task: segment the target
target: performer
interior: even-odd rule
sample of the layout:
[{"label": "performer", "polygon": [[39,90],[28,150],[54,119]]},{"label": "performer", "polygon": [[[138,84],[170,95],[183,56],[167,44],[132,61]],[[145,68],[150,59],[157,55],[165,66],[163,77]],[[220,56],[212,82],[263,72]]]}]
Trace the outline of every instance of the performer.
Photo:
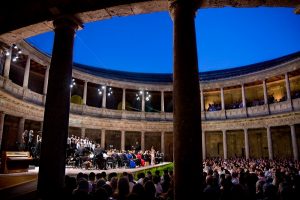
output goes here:
[{"label": "performer", "polygon": [[155,150],[153,146],[152,145],[150,154],[151,156],[151,165],[155,165]]},{"label": "performer", "polygon": [[31,147],[33,146],[33,141],[34,137],[33,130],[30,130],[28,136],[28,150],[31,151]]},{"label": "performer", "polygon": [[25,130],[22,134],[21,151],[22,150],[28,150],[27,146],[28,142],[28,136],[29,138],[28,134],[28,130]]}]

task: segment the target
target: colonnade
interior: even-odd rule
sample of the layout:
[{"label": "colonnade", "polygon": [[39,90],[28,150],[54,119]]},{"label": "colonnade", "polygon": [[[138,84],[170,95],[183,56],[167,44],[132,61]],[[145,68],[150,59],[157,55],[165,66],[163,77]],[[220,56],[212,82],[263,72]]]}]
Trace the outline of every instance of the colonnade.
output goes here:
[{"label": "colonnade", "polygon": [[[286,135],[286,136],[291,138],[291,147],[293,155],[293,160],[299,160],[299,145],[297,142],[297,137],[299,137],[299,133],[297,133],[295,128],[296,124],[286,124],[286,126],[290,128],[290,136]],[[269,160],[274,158],[272,136],[271,128],[276,127],[275,124],[268,126],[262,128],[266,130],[267,147],[268,155]],[[208,154],[206,145],[213,141],[206,140],[206,136],[212,131],[210,130],[206,130],[202,128],[202,154],[203,158],[209,158],[209,151]],[[246,128],[242,129],[243,132],[245,155],[244,155],[246,159],[250,158],[249,145],[250,147],[249,136],[249,128],[245,127]],[[227,135],[228,131],[232,131],[232,129],[227,130],[223,129],[221,130],[216,130],[222,133],[223,152],[222,156],[225,158],[229,158],[227,149],[228,145],[228,140]],[[28,120],[24,117],[19,117],[17,128],[18,132],[17,133],[17,142],[21,143],[22,134],[24,130],[25,126],[25,120]],[[104,129],[98,128],[100,129],[96,129],[99,133],[98,137],[101,142],[100,144],[103,148],[107,142],[106,137],[109,134],[108,131],[115,131],[112,129]],[[119,133],[121,133],[121,138],[119,142],[121,147],[120,151],[121,150],[125,150],[126,145],[133,145],[131,144],[127,144],[125,139],[127,136],[127,132],[131,132],[131,130],[123,130]],[[4,112],[0,112],[0,145],[2,140],[3,134],[3,129],[5,122],[5,118],[6,114]],[[165,131],[160,131],[160,148],[162,153],[165,153]],[[136,132],[140,134],[140,138],[137,140],[141,141],[140,145],[143,152],[145,149],[145,131],[141,130]],[[80,130],[80,135],[83,139],[83,137],[90,137],[87,133],[87,128],[83,127]],[[43,122],[41,122],[41,131],[43,126]],[[69,135],[73,134],[69,132]]]},{"label": "colonnade", "polygon": [[[25,50],[24,49],[23,54],[27,55],[26,65],[25,67],[23,79],[23,84],[22,86],[24,90],[27,90],[30,76],[28,75],[30,74],[31,62],[34,58],[30,53]],[[12,52],[13,46],[7,50],[8,52],[5,61],[3,73],[4,80],[9,80],[9,76],[11,65],[12,56]],[[291,89],[289,76],[289,72],[282,72],[285,74],[277,74],[279,75],[283,75],[284,79],[284,85],[285,91],[286,101],[290,101],[292,98],[291,93]],[[241,90],[241,99],[242,107],[238,108],[247,108],[246,91],[245,82],[238,83],[232,86],[240,86]],[[107,96],[107,87],[111,87],[107,83],[103,82],[94,84],[102,84],[102,103],[101,107],[105,109],[108,101]],[[43,90],[44,99],[46,98],[48,85],[50,65],[47,64],[44,77]],[[206,95],[205,88],[205,84],[200,87],[200,103],[201,107],[200,108],[201,112],[205,112],[205,93]],[[263,100],[265,105],[269,104],[268,103],[268,91],[267,82],[266,78],[261,80],[263,91]],[[83,93],[82,97],[83,101],[83,105],[87,105],[88,94],[87,89],[88,91],[88,85],[89,81],[83,79],[84,84],[83,85]],[[160,112],[165,112],[165,100],[164,95],[167,90],[163,89],[164,90],[158,90],[160,93]],[[226,110],[225,106],[226,104],[224,94],[225,90],[223,86],[219,88],[220,95],[221,110]],[[141,111],[145,113],[145,95],[146,89],[141,88],[140,91],[142,93],[141,104]],[[127,88],[122,88],[122,110],[126,110],[126,92]],[[292,110],[294,105],[291,105]]]},{"label": "colonnade", "polygon": [[[205,154],[203,136],[206,133],[201,130],[201,111],[204,111],[204,104],[203,91],[199,87],[199,80],[196,42],[195,25],[194,20],[196,12],[200,5],[200,1],[189,1],[175,0],[170,2],[170,12],[173,20],[174,56],[173,92],[174,106],[174,127],[173,131],[174,153],[174,167],[175,171],[174,178],[175,183],[174,187],[176,200],[192,198],[195,191],[203,190],[202,186],[199,187],[199,180],[202,180],[202,158]],[[76,31],[81,24],[80,19],[73,16],[64,16],[53,20],[55,34],[54,43],[50,67],[46,69],[43,94],[46,95],[43,129],[43,139],[41,153],[38,183],[38,191],[42,199],[48,199],[55,193],[59,194],[64,187],[65,175],[65,171],[66,141],[68,136],[70,101],[70,87],[72,76],[73,52],[74,36]],[[28,56],[26,64],[23,83],[23,87],[27,89],[29,76],[31,56]],[[267,127],[267,132],[269,156],[272,160],[273,157],[271,135],[270,127]],[[11,56],[7,56],[4,69],[4,78],[9,79]],[[227,159],[227,137],[226,130],[222,130],[223,138],[224,158]],[[244,128],[246,156],[249,156],[249,148],[247,130]],[[288,101],[291,97],[288,76],[286,72],[285,77],[287,96]],[[83,103],[86,104],[87,100],[87,88],[88,82],[84,81]],[[222,110],[225,110],[224,92],[224,88],[220,87]],[[243,84],[241,84],[243,108],[246,106],[245,89]],[[263,79],[264,97],[264,103],[267,104],[267,92],[266,81]],[[125,149],[125,131],[121,131],[121,148]],[[25,119],[21,118],[19,124],[18,134],[22,133],[24,125]],[[293,142],[293,147],[297,147],[295,140],[295,129],[291,125],[291,134]],[[123,88],[122,105],[122,109],[125,109],[126,94],[126,88]],[[106,87],[104,87],[104,93],[102,101],[102,107],[106,109]],[[142,112],[145,112],[145,97],[143,91],[142,96]],[[141,141],[142,149],[145,144],[145,133],[141,132]],[[101,130],[101,146],[105,141],[105,130]],[[163,98],[164,91],[160,91],[162,95],[161,99],[162,105],[160,110],[164,113]],[[0,119],[3,125],[4,114],[2,112]],[[165,141],[163,132],[161,135],[161,142]],[[82,134],[85,135],[85,129],[82,129]],[[53,149],[53,144],[57,147]]]},{"label": "colonnade", "polygon": [[[291,127],[290,128],[291,146],[292,144],[293,159],[295,160],[299,160],[299,154],[298,150],[299,148],[297,142],[297,138],[295,128],[295,124],[292,124],[287,126]],[[268,151],[268,156],[269,160],[274,158],[273,149],[272,137],[271,128],[273,126],[268,126],[264,128],[267,130],[266,131]],[[244,139],[245,158],[248,159],[250,158],[249,145],[249,134],[248,132],[249,128],[244,127],[246,128],[243,129]],[[231,131],[229,130],[221,130],[222,134],[223,142],[222,140],[223,146],[223,157],[224,159],[228,159],[228,149],[227,151],[228,146],[227,131]],[[202,146],[203,158],[207,158],[206,152],[207,152],[206,148],[207,140],[206,142],[206,137],[207,131],[203,130],[202,131]]]}]

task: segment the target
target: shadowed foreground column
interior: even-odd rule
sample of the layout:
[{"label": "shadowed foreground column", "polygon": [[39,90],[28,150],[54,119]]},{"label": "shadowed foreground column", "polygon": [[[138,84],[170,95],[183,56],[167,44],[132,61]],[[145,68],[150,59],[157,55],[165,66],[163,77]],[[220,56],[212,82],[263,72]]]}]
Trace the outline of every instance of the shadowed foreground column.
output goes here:
[{"label": "shadowed foreground column", "polygon": [[174,48],[173,96],[174,100],[174,172],[175,181],[174,190],[175,200],[179,200],[194,199],[195,192],[201,195],[202,187],[202,146],[201,115],[199,78],[196,43],[195,24],[194,20],[197,7],[195,1],[176,0],[170,2],[170,10],[173,20]]},{"label": "shadowed foreground column", "polygon": [[69,118],[70,98],[70,87],[72,74],[73,54],[74,35],[78,25],[74,19],[70,17],[62,17],[54,21],[54,28],[55,36],[49,75],[49,80],[45,108],[41,150],[40,165],[38,179],[38,194],[43,199],[50,199],[55,196],[60,195],[64,186],[65,172],[66,146],[67,142]]}]

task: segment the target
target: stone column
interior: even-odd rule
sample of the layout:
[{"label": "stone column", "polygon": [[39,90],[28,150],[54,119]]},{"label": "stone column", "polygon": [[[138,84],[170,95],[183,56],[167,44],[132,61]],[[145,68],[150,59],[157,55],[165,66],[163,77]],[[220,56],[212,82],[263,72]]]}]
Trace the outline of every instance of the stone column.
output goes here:
[{"label": "stone column", "polygon": [[121,132],[121,149],[122,151],[125,150],[125,132],[123,129]]},{"label": "stone column", "polygon": [[202,170],[202,148],[201,125],[201,109],[200,100],[199,77],[195,25],[195,14],[198,7],[194,1],[173,0],[175,1],[170,1],[170,10],[173,21],[173,46],[174,50],[173,81],[173,96],[174,100],[173,125],[174,135],[173,139],[174,155],[174,179],[175,183],[174,188],[174,200],[193,199],[194,191],[202,191],[203,187],[199,180],[202,180],[203,175]]},{"label": "stone column", "polygon": [[105,129],[102,129],[101,132],[101,147],[105,149],[106,148],[105,145]]},{"label": "stone column", "polygon": [[40,123],[40,131],[44,130],[43,129],[43,124],[44,124],[42,120]]},{"label": "stone column", "polygon": [[165,112],[164,103],[164,91],[161,91],[161,112]]},{"label": "stone column", "polygon": [[271,130],[269,126],[267,128],[267,139],[268,149],[269,159],[271,159],[272,161],[273,157],[273,150],[272,141]]},{"label": "stone column", "polygon": [[10,54],[6,56],[6,58],[4,67],[4,71],[3,75],[5,79],[6,78],[9,79],[9,75],[11,62],[12,54],[12,48],[11,46],[8,50],[8,54]]},{"label": "stone column", "polygon": [[249,159],[249,142],[248,131],[245,127],[244,132],[244,137],[245,149],[246,159]]},{"label": "stone column", "polygon": [[285,82],[286,86],[287,100],[290,100],[291,98],[290,85],[288,73],[285,73]]},{"label": "stone column", "polygon": [[141,107],[142,112],[145,112],[145,93],[146,92],[142,91],[142,98],[141,96],[142,100],[142,106],[141,104],[142,109]]},{"label": "stone column", "polygon": [[47,94],[48,82],[49,76],[49,72],[50,66],[47,66],[45,73],[44,83],[43,90],[43,94],[46,95]]},{"label": "stone column", "polygon": [[122,99],[122,110],[126,110],[126,90],[127,89],[123,88]]},{"label": "stone column", "polygon": [[87,97],[87,85],[88,83],[85,79],[84,83],[84,87],[83,96],[83,104],[86,105]]},{"label": "stone column", "polygon": [[246,103],[245,90],[244,84],[241,85],[242,95],[242,100],[243,108],[246,108]]},{"label": "stone column", "polygon": [[263,80],[263,84],[264,98],[264,104],[268,104],[268,98],[267,89],[266,80]]},{"label": "stone column", "polygon": [[2,150],[2,145],[1,147],[3,134],[4,121],[5,113],[1,112],[0,113],[0,150]]},{"label": "stone column", "polygon": [[45,107],[44,116],[43,136],[41,148],[41,153],[38,178],[38,187],[37,189],[39,197],[43,199],[57,198],[61,193],[65,185],[65,171],[66,149],[68,133],[69,121],[70,97],[70,87],[72,76],[73,54],[74,35],[78,27],[78,20],[70,16],[63,16],[53,21],[55,35],[49,74],[49,80]]},{"label": "stone column", "polygon": [[203,159],[206,159],[206,137],[205,132],[206,131],[202,130],[202,155]]},{"label": "stone column", "polygon": [[141,149],[144,153],[145,149],[145,133],[143,130],[141,133]]},{"label": "stone column", "polygon": [[293,152],[294,160],[299,160],[298,150],[297,139],[295,129],[295,125],[290,125],[291,131],[291,136],[292,144]]},{"label": "stone column", "polygon": [[225,110],[225,106],[224,95],[224,90],[222,86],[221,88],[221,106],[222,110]]},{"label": "stone column", "polygon": [[227,139],[226,130],[222,130],[223,136],[223,149],[224,159],[227,159]]},{"label": "stone column", "polygon": [[81,138],[85,138],[85,133],[86,129],[85,128],[81,128]]},{"label": "stone column", "polygon": [[204,102],[205,104],[204,99],[204,97],[203,90],[200,90],[200,94],[201,104],[201,112],[204,112],[205,111],[204,107],[205,108]]},{"label": "stone column", "polygon": [[31,57],[29,54],[26,61],[25,73],[24,71],[23,86],[23,88],[28,88],[29,77],[30,71],[30,65]]},{"label": "stone column", "polygon": [[18,144],[21,144],[22,142],[22,133],[24,132],[25,118],[23,117],[22,116],[19,120],[18,129],[18,133],[17,140]]},{"label": "stone column", "polygon": [[106,108],[106,97],[107,95],[106,93],[107,89],[106,91],[107,87],[105,85],[103,88],[102,104],[102,108]]},{"label": "stone column", "polygon": [[164,153],[165,153],[165,132],[161,132],[161,152]]}]

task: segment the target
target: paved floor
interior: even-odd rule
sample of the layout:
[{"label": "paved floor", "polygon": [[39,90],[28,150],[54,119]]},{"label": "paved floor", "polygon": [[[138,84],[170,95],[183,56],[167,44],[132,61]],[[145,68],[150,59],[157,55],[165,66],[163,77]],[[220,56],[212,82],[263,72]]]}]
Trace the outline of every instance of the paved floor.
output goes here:
[{"label": "paved floor", "polygon": [[[0,174],[0,200],[14,200],[29,199],[27,200],[35,199],[36,190],[37,184],[37,180],[39,168],[37,167],[31,167],[28,172],[17,173],[5,174]],[[168,162],[164,162],[153,166],[148,166],[131,169],[125,168],[110,169],[106,170],[92,169],[84,169],[68,167],[66,169],[66,174],[69,175],[74,176],[80,172],[87,173],[93,172],[98,173],[104,171],[108,174],[112,172],[122,173],[123,172],[127,172],[134,173],[141,170],[145,170],[169,164]]]}]

